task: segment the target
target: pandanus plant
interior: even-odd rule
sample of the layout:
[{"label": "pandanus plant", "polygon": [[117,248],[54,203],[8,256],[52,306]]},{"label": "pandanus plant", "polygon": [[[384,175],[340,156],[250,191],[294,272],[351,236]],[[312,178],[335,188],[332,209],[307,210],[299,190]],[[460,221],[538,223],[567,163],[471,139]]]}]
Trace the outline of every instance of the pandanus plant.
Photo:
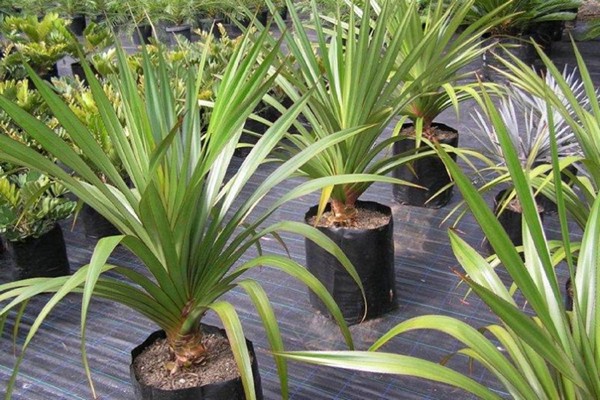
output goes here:
[{"label": "pandanus plant", "polygon": [[[572,131],[583,157],[586,172],[577,177],[569,176],[574,184],[574,188],[563,187],[565,198],[565,205],[574,221],[582,227],[586,225],[590,211],[599,191],[600,182],[600,99],[598,92],[583,56],[573,43],[575,57],[582,85],[574,85],[568,74],[564,75],[542,51],[536,46],[538,52],[547,70],[547,77],[540,77],[535,70],[514,57],[503,61],[506,66],[507,70],[504,74],[512,85],[535,97],[545,99],[555,115],[554,120],[568,126]],[[553,190],[552,180],[546,179],[546,184],[543,191],[544,195],[556,200]],[[560,167],[564,167],[568,164],[563,163]],[[579,159],[571,159],[571,163]]]},{"label": "pandanus plant", "polygon": [[[294,154],[322,140],[339,140],[334,146],[315,156],[299,169],[302,174],[312,179],[355,174],[354,182],[328,186],[323,189],[320,202],[320,213],[330,201],[333,222],[343,225],[351,224],[356,212],[355,202],[374,181],[396,183],[400,181],[384,175],[400,164],[410,161],[412,156],[378,157],[395,141],[400,139],[396,136],[379,141],[384,131],[416,95],[410,89],[418,86],[425,76],[435,73],[433,68],[427,68],[407,82],[406,78],[427,47],[436,39],[433,35],[425,36],[412,52],[398,62],[397,56],[402,50],[404,38],[410,34],[410,23],[419,13],[418,7],[405,7],[394,1],[383,1],[376,20],[372,19],[375,11],[371,5],[366,5],[361,16],[353,12],[352,6],[338,8],[338,22],[342,13],[349,15],[347,23],[332,23],[336,20],[325,17],[323,21],[319,18],[314,20],[315,45],[292,3],[288,0],[287,4],[294,26],[294,30],[285,30],[285,21],[275,14],[276,22],[284,32],[285,43],[296,63],[296,73],[278,77],[278,83],[293,100],[304,94],[308,95],[307,106],[303,113],[311,128],[299,127],[299,134],[289,136],[290,145],[285,149]],[[386,21],[397,17],[397,28],[391,32]],[[342,137],[347,129],[360,129],[359,133]],[[319,13],[316,1],[311,1],[314,15]]]},{"label": "pandanus plant", "polygon": [[[57,136],[42,123],[5,98],[0,97],[0,107],[44,148],[75,173],[77,177],[17,141],[0,135],[0,160],[40,170],[59,181],[118,228],[122,235],[100,239],[89,262],[69,277],[20,281],[0,286],[0,317],[6,317],[11,310],[26,305],[28,300],[40,293],[53,293],[29,330],[7,391],[9,397],[25,350],[53,307],[70,292],[82,293],[81,331],[84,366],[93,390],[85,349],[86,318],[93,295],[121,303],[144,315],[165,331],[173,356],[174,368],[182,368],[201,359],[205,353],[199,322],[211,309],[221,318],[238,365],[247,398],[255,398],[250,359],[235,306],[220,298],[238,285],[248,293],[263,321],[268,339],[274,350],[281,351],[283,346],[275,316],[266,294],[258,282],[244,277],[244,273],[259,266],[268,266],[285,271],[305,283],[323,299],[338,322],[349,347],[352,340],[339,310],[328,293],[316,279],[296,262],[283,256],[263,254],[259,241],[268,234],[280,239],[277,232],[290,231],[309,238],[335,254],[356,278],[355,270],[335,245],[316,229],[299,223],[281,221],[260,227],[283,202],[337,182],[333,179],[302,184],[259,211],[261,200],[272,189],[314,156],[327,148],[328,143],[316,143],[273,169],[257,186],[245,188],[255,172],[271,159],[270,154],[298,113],[306,99],[301,99],[263,135],[235,174],[228,170],[247,117],[271,86],[276,76],[270,74],[276,58],[277,47],[265,52],[266,32],[252,40],[246,36],[233,54],[218,86],[208,125],[201,124],[198,95],[207,56],[206,51],[198,68],[188,70],[183,101],[178,101],[161,53],[156,66],[142,50],[144,91],[139,93],[136,75],[121,48],[117,49],[119,74],[111,82],[121,99],[123,123],[87,63],[83,64],[98,112],[131,183],[127,183],[88,129],[59,97],[29,69],[30,77],[70,138],[85,155],[86,160],[66,141]],[[108,257],[119,243],[139,258],[145,268],[144,274],[109,262]],[[282,396],[287,397],[286,364],[281,360],[276,360],[282,383]],[[253,246],[258,252],[244,263],[238,260]],[[107,177],[106,182],[98,178],[98,170]]]},{"label": "pandanus plant", "polygon": [[[417,126],[416,133],[430,140],[435,138],[432,125],[435,119],[445,110],[453,106],[458,111],[459,103],[477,96],[478,85],[475,81],[475,69],[469,66],[485,52],[488,46],[482,46],[480,41],[484,35],[508,17],[499,15],[504,7],[499,7],[480,17],[465,27],[466,19],[475,1],[434,1],[424,5],[420,13],[412,12],[408,13],[411,17],[396,62],[401,66],[405,59],[421,46],[425,46],[420,56],[415,60],[405,80],[419,79],[419,83],[410,86],[412,100],[399,112],[411,120]],[[393,32],[401,27],[401,17],[407,13],[403,12],[388,21],[389,29]],[[399,7],[405,9],[410,7],[419,9],[419,4],[408,1],[399,1]]]}]

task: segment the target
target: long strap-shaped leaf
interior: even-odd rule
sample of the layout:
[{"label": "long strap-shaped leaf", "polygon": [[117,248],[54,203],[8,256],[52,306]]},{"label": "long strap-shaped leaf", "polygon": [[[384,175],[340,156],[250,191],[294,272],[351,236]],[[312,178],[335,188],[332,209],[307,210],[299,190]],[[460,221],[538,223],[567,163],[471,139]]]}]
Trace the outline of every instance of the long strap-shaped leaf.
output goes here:
[{"label": "long strap-shaped leaf", "polygon": [[414,376],[452,385],[470,392],[483,399],[490,400],[498,400],[502,398],[488,388],[465,376],[451,369],[430,361],[408,356],[384,353],[357,351],[323,351],[321,352],[289,352],[277,354],[288,359],[315,364],[362,371],[378,373]]}]

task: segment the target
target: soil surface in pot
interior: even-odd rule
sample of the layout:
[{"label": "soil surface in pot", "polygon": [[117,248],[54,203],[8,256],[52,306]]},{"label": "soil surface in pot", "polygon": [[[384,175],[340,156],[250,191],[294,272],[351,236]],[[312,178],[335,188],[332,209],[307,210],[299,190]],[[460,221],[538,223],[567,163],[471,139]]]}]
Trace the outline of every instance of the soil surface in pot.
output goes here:
[{"label": "soil surface in pot", "polygon": [[[357,215],[349,223],[345,223],[343,226],[346,227],[361,229],[374,229],[388,224],[390,220],[390,216],[375,210],[370,210],[359,208],[357,208]],[[341,223],[330,221],[330,217],[332,217],[332,213],[328,211],[322,214],[323,215],[316,226],[325,228],[341,226]],[[308,224],[315,226],[316,215],[307,220]]]},{"label": "soil surface in pot", "polygon": [[[455,131],[447,130],[437,126],[432,126],[431,131],[434,139],[440,141],[448,141],[456,137],[459,134]],[[401,133],[402,136],[413,138],[415,137],[415,126],[411,125],[402,128]]]},{"label": "soil surface in pot", "polygon": [[[514,198],[510,200],[510,201],[506,206],[505,208],[511,211],[518,213],[522,213],[523,211],[521,204],[518,199]],[[539,212],[543,212],[544,210],[542,206],[538,204],[536,204],[537,211]]]},{"label": "soil surface in pot", "polygon": [[218,383],[238,378],[240,374],[227,338],[217,334],[211,333],[204,335],[202,342],[208,351],[207,357],[198,364],[180,369],[171,375],[167,367],[174,359],[171,353],[166,339],[159,339],[142,352],[134,361],[135,372],[141,383],[165,390],[170,390],[201,386],[214,383]]},{"label": "soil surface in pot", "polygon": [[583,2],[578,11],[577,20],[580,21],[588,21],[600,17],[600,1],[596,0],[587,0]]}]

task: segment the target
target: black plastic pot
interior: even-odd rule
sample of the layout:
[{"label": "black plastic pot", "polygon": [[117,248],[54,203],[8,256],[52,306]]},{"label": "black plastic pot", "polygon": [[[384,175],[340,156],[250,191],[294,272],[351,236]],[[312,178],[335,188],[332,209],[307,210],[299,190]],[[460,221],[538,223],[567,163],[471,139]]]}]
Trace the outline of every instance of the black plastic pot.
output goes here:
[{"label": "black plastic pot", "polygon": [[150,44],[150,39],[152,36],[152,29],[151,25],[145,24],[136,26],[133,33],[132,38],[134,45],[139,46],[146,44]]},{"label": "black plastic pot", "polygon": [[239,23],[246,28],[251,26],[252,24],[254,19],[264,25],[267,23],[270,17],[270,14],[268,10],[259,10],[261,11],[256,11],[252,18],[244,17],[239,19]]},{"label": "black plastic pot", "polygon": [[[360,229],[340,227],[317,228],[337,244],[353,264],[356,269],[364,287],[367,301],[367,312],[366,319],[376,318],[396,307],[394,259],[393,220],[390,207],[373,202],[358,201],[356,207],[378,211],[390,216],[390,221],[387,225],[372,229]],[[349,325],[361,322],[364,314],[365,306],[359,287],[336,258],[311,241],[307,239],[305,243],[307,269],[325,286],[340,308],[345,320]],[[310,302],[319,311],[325,315],[331,317],[327,308],[315,294],[310,291]],[[314,206],[305,214],[305,221],[316,215],[318,207]]]},{"label": "black plastic pot", "polygon": [[[87,78],[86,78],[84,69],[81,63],[79,62],[75,62],[71,64],[71,70],[73,77],[77,76],[83,83],[87,84]],[[93,65],[89,65],[92,71],[95,75],[98,75],[98,73],[96,69],[95,69]]]},{"label": "black plastic pot", "polygon": [[[452,185],[435,197],[433,196],[450,183],[451,179],[442,160],[436,155],[430,155],[414,161],[409,164],[400,166],[393,171],[393,177],[421,186],[415,187],[404,185],[393,185],[393,196],[395,201],[402,204],[431,208],[441,208],[451,200],[453,192]],[[444,132],[449,132],[454,134],[447,137],[438,138],[439,143],[457,147],[459,138],[458,131],[444,124],[436,123],[432,125]],[[416,146],[413,138],[407,137],[401,141],[394,143],[394,154],[399,154],[413,150]],[[413,124],[405,124],[400,134],[409,128],[413,128]],[[456,161],[456,154],[450,153],[451,157]],[[429,146],[424,146],[422,150],[429,150]]]},{"label": "black plastic pot", "polygon": [[168,45],[169,44],[173,46],[177,45],[178,41],[178,36],[182,37],[190,41],[191,39],[191,25],[185,24],[186,25],[167,26],[164,28],[167,34]]},{"label": "black plastic pot", "polygon": [[70,272],[65,243],[60,225],[56,224],[53,229],[38,238],[27,238],[21,241],[6,241],[6,248],[7,252],[12,259],[15,267],[15,279],[22,279],[40,277],[54,277],[68,275]]},{"label": "black plastic pot", "polygon": [[270,18],[270,14],[268,10],[262,10],[257,14],[256,18],[261,24],[266,25],[268,21]]},{"label": "black plastic pot", "polygon": [[[498,220],[508,235],[515,247],[523,245],[522,230],[522,211],[507,206],[500,212],[502,206],[506,195],[507,195],[507,190],[502,190],[495,196],[494,203],[494,211]],[[538,203],[538,209],[540,213],[540,217],[543,218],[543,209]]]},{"label": "black plastic pot", "polygon": [[96,238],[101,238],[120,234],[117,228],[110,222],[95,210],[86,204],[84,204],[79,213],[79,219],[80,217],[87,237]]},{"label": "black plastic pot", "polygon": [[278,12],[282,19],[287,20],[288,18],[288,9],[286,5],[283,5],[278,11]]},{"label": "black plastic pot", "polygon": [[565,26],[565,21],[548,21],[539,23],[536,29],[539,34],[545,37],[549,40],[555,42],[561,41],[563,37],[563,33]]},{"label": "black plastic pot", "polygon": [[77,14],[71,17],[71,22],[69,26],[69,30],[75,35],[78,36],[82,36],[84,31],[86,27],[86,22],[85,15],[81,14]]},{"label": "black plastic pot", "polygon": [[[248,131],[242,133],[239,143],[248,146],[239,147],[234,151],[234,156],[244,158],[249,154],[252,145],[256,144],[260,137],[268,130],[269,126],[252,119],[247,119],[244,125],[244,129]],[[269,106],[258,112],[259,116],[271,122],[275,122],[281,114],[274,108]]]},{"label": "black plastic pot", "polygon": [[[50,82],[52,78],[58,78],[59,76],[58,68],[57,64],[53,64],[48,70],[40,73],[39,72],[39,76],[44,80]],[[29,77],[27,77],[28,80],[31,88],[36,86],[34,84]]]},{"label": "black plastic pot", "polygon": [[[557,213],[557,207],[556,203],[544,195],[540,193],[536,198],[537,203],[543,208],[544,214],[548,215],[552,215]],[[571,181],[570,177],[565,173],[561,171],[561,180],[566,184],[570,185]],[[569,171],[573,175],[577,175],[577,168],[573,165],[569,165],[564,169]]]},{"label": "black plastic pot", "polygon": [[220,39],[222,35],[220,30],[217,25],[219,24],[223,24],[224,20],[221,18],[199,18],[198,21],[198,25],[201,30],[205,32],[212,32],[212,34],[215,38]]},{"label": "black plastic pot", "polygon": [[[173,390],[164,390],[151,387],[140,382],[135,372],[133,364],[133,360],[145,350],[149,346],[158,340],[166,337],[165,332],[161,330],[153,333],[140,345],[135,348],[131,351],[132,361],[130,368],[130,376],[134,390],[135,399],[140,400],[241,400],[245,399],[241,378],[238,378],[224,382],[189,388]],[[257,399],[262,400],[263,396],[257,358],[255,354],[252,342],[246,340],[252,362],[252,370],[256,394]],[[202,330],[206,333],[215,333],[226,336],[225,331],[216,327],[202,324]]]}]

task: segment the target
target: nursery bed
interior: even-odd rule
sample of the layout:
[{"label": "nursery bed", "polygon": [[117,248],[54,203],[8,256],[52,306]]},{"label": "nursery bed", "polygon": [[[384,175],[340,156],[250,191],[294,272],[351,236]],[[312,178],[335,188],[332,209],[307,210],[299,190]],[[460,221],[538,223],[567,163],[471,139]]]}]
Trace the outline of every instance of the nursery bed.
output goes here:
[{"label": "nursery bed", "polygon": [[[441,314],[456,317],[478,328],[497,321],[474,295],[465,298],[466,288],[453,271],[457,265],[447,240],[448,223],[440,225],[448,212],[460,200],[456,193],[451,203],[439,210],[393,205],[396,249],[395,257],[398,309],[381,318],[351,327],[357,349],[365,349],[394,325],[411,317],[426,314]],[[74,399],[88,399],[92,397],[82,366],[80,354],[80,302],[78,296],[70,295],[47,319],[29,349],[15,387],[13,398],[23,400]],[[130,400],[133,394],[129,381],[130,350],[156,328],[149,321],[121,306],[95,299],[88,317],[87,349],[98,399]],[[454,388],[417,379],[341,370],[290,363],[289,376],[291,399],[469,399],[468,395]],[[314,311],[308,301],[307,289],[290,277],[268,268],[263,268],[252,273],[263,285],[273,303],[287,350],[345,349],[342,338],[334,323]],[[265,399],[280,399],[278,377],[260,321],[246,296],[239,290],[235,290],[226,298],[237,306],[247,337],[253,341],[258,356]],[[428,332],[415,332],[392,340],[383,350],[395,353],[423,357],[436,361],[459,349],[456,342],[440,334]],[[72,271],[88,261],[95,242],[86,239],[78,225],[72,229],[69,221],[64,227]],[[3,394],[16,359],[10,334],[13,322],[10,318],[0,341],[0,394]],[[301,220],[308,207],[317,202],[318,197],[313,195],[289,203],[275,214],[273,218]],[[600,58],[594,50],[595,43],[579,43],[596,82],[600,82]],[[482,237],[479,229],[469,216],[458,225],[466,239],[475,246],[481,246]],[[33,302],[21,321],[23,329],[17,336],[17,349],[23,343],[26,331],[44,303],[40,299]],[[376,184],[365,194],[365,199],[392,204],[392,187]],[[286,234],[285,239],[293,259],[304,263],[303,240]],[[555,58],[558,64],[575,63],[569,43],[557,43]],[[138,268],[138,262],[126,250],[119,248],[110,262]],[[501,388],[482,368],[475,367],[471,374],[474,379],[493,388]],[[445,114],[447,121],[460,129],[470,122],[467,113],[470,107],[466,106],[464,114],[460,120],[450,113]],[[466,359],[456,356],[449,363],[463,371],[470,370]],[[263,243],[264,250],[286,254],[274,239]],[[558,233],[556,217],[549,217],[547,225],[549,237]],[[279,195],[298,182],[290,181],[277,189],[273,196]],[[461,138],[461,147],[476,143],[465,134]],[[208,315],[205,322],[219,325],[216,315]],[[0,281],[5,281],[2,275],[4,259],[0,255]],[[566,280],[565,271],[560,270],[562,281]]]}]

